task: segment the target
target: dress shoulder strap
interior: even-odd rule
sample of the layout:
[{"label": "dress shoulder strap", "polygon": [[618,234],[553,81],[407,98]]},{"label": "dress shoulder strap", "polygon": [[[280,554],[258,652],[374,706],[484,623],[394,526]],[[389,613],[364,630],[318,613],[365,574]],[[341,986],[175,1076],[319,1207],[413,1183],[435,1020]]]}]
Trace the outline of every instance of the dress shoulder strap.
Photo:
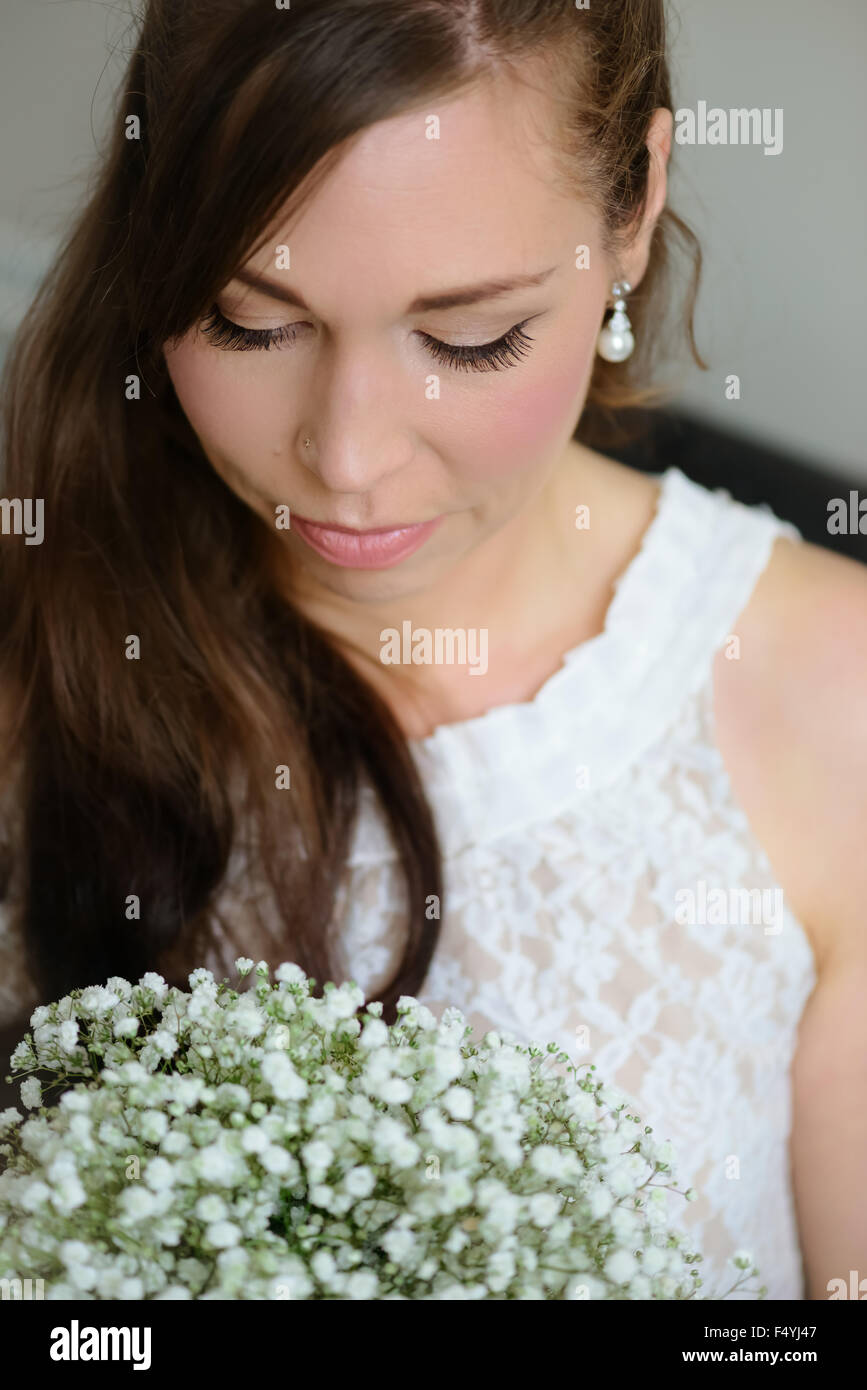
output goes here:
[{"label": "dress shoulder strap", "polygon": [[[680,718],[686,702],[710,677],[714,655],[731,633],[769,559],[776,538],[803,539],[797,528],[777,517],[767,506],[749,506],[735,501],[726,489],[705,489],[672,466],[661,474],[657,510],[637,553],[618,579],[602,632],[565,654],[562,664],[530,701],[497,706],[478,717],[442,726],[411,747],[436,814],[444,849],[454,851],[575,808],[615,781]],[[361,863],[394,856],[378,817],[366,816],[359,827],[351,862]],[[588,775],[582,785],[575,776],[582,767]]]}]

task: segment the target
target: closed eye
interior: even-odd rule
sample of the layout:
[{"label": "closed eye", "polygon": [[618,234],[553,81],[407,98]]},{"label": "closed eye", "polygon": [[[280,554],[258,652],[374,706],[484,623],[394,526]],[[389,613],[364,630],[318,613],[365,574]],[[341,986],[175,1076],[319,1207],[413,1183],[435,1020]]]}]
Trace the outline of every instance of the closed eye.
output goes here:
[{"label": "closed eye", "polygon": [[[514,365],[527,355],[535,340],[523,331],[529,319],[516,325],[499,338],[489,343],[477,345],[456,345],[446,343],[423,332],[418,333],[434,360],[458,371],[485,371],[500,370]],[[224,350],[243,351],[259,350],[264,351],[296,342],[299,324],[291,324],[275,329],[248,329],[231,322],[215,304],[201,324],[201,330],[214,345]]]},{"label": "closed eye", "polygon": [[434,359],[457,370],[471,370],[482,371],[499,370],[513,365],[526,356],[535,340],[523,331],[528,320],[524,320],[498,339],[486,344],[470,346],[447,344],[424,333],[420,335]]},{"label": "closed eye", "polygon": [[201,324],[201,330],[216,346],[225,350],[247,351],[252,350],[268,350],[273,346],[281,346],[287,343],[294,343],[297,336],[297,325],[293,324],[275,329],[252,330],[239,326],[224,316],[215,304]]}]

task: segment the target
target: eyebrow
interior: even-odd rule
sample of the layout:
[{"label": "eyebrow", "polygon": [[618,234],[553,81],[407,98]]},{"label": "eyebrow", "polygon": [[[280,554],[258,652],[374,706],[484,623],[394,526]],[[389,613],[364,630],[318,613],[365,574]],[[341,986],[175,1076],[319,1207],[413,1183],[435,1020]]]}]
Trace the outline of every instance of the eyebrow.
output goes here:
[{"label": "eyebrow", "polygon": [[[407,314],[416,314],[474,304],[507,295],[518,289],[539,286],[547,280],[557,267],[545,271],[502,279],[494,279],[474,285],[418,297],[409,307]],[[244,284],[271,298],[309,311],[309,307],[299,293],[286,286],[278,285],[243,268],[233,277],[237,281]]]}]

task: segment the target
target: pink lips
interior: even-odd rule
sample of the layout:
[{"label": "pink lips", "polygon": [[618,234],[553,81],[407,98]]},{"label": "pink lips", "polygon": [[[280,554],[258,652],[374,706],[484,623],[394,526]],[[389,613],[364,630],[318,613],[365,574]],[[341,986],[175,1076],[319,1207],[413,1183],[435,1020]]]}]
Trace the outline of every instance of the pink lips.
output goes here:
[{"label": "pink lips", "polygon": [[341,527],[323,525],[292,514],[291,526],[320,556],[339,566],[357,569],[371,569],[388,568],[405,560],[419,549],[442,521],[442,516],[421,524],[393,528],[359,531]]}]

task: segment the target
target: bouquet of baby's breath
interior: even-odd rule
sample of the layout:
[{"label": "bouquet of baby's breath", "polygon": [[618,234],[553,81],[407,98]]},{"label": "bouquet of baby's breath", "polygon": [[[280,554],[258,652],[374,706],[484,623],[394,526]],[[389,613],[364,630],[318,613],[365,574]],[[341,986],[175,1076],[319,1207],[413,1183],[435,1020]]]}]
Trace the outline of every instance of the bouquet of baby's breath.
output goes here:
[{"label": "bouquet of baby's breath", "polygon": [[[629,1110],[626,1096],[570,1066],[565,1077],[544,1066],[548,1057],[569,1063],[552,1043],[546,1053],[488,1032],[479,1048],[458,1009],[446,1009],[439,1023],[428,1009],[406,995],[390,1028],[381,1019],[382,1004],[368,1003],[353,981],[312,997],[311,982],[295,964],[280,965],[273,984],[263,962],[254,987],[238,992],[203,969],[190,974],[188,994],[147,973],[136,985],[117,977],[37,1009],[12,1061],[30,1119],[11,1108],[0,1115],[0,1278],[42,1278],[46,1299],[695,1299],[701,1281],[682,1234],[667,1229],[666,1189],[673,1189],[670,1146],[657,1143]],[[252,960],[236,961],[242,980],[254,969]],[[742,1253],[732,1263],[746,1271],[752,1260]]]}]

